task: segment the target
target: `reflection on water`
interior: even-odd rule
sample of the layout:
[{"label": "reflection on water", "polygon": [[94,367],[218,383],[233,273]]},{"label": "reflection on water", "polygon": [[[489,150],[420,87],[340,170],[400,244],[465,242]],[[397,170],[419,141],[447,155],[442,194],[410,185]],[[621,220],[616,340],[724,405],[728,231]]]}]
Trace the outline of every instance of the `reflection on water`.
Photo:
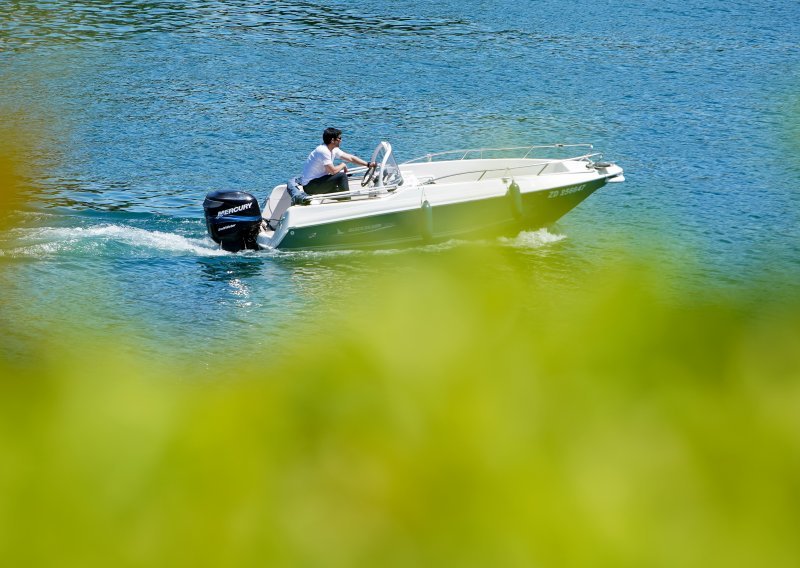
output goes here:
[{"label": "reflection on water", "polygon": [[241,255],[228,255],[220,257],[198,258],[198,265],[201,269],[203,278],[212,282],[227,282],[255,277],[265,269],[265,265],[262,259],[255,257],[249,257]]}]

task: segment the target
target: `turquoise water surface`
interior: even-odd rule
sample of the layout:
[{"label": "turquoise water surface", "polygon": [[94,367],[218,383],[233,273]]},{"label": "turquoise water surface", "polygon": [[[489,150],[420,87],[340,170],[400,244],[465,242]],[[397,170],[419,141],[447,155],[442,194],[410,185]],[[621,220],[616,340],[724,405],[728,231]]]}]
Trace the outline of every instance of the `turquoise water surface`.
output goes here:
[{"label": "turquoise water surface", "polygon": [[[712,284],[727,289],[777,282],[776,294],[793,294],[800,271],[800,95],[800,4],[796,2],[637,2],[399,1],[370,3],[369,7],[343,2],[148,1],[19,1],[0,3],[0,111],[6,127],[31,135],[16,142],[31,160],[30,194],[4,213],[11,227],[0,236],[0,296],[4,351],[15,354],[27,340],[76,322],[92,331],[136,330],[131,342],[159,356],[193,355],[264,329],[276,334],[321,305],[335,309],[337,294],[381,272],[407,271],[416,255],[447,255],[462,247],[491,247],[517,258],[539,281],[579,286],[583,275],[610,261],[645,254],[670,270],[675,290],[701,290]],[[602,189],[549,230],[479,243],[455,243],[409,251],[227,254],[216,249],[206,235],[201,206],[206,191],[241,188],[260,197],[298,171],[326,126],[344,130],[343,149],[366,157],[382,138],[392,142],[399,162],[425,153],[461,148],[588,142],[625,168],[627,182]]]}]

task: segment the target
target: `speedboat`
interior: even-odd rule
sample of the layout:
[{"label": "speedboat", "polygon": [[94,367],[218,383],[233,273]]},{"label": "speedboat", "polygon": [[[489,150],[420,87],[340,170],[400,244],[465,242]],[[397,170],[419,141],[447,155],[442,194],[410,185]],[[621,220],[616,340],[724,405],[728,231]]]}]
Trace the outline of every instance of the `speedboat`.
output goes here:
[{"label": "speedboat", "polygon": [[[605,184],[624,181],[623,169],[612,162],[601,161],[602,154],[593,152],[591,144],[581,144],[459,150],[426,155],[398,164],[389,142],[381,141],[374,150],[371,161],[376,166],[348,171],[349,191],[307,196],[297,177],[275,187],[261,205],[253,195],[240,191],[212,191],[204,201],[205,218],[210,237],[225,250],[236,251],[246,249],[325,250],[364,248],[385,248],[432,243],[455,239],[484,238],[494,236],[513,236],[524,230],[538,229],[552,224]],[[572,157],[544,157],[556,153],[566,153]]]}]

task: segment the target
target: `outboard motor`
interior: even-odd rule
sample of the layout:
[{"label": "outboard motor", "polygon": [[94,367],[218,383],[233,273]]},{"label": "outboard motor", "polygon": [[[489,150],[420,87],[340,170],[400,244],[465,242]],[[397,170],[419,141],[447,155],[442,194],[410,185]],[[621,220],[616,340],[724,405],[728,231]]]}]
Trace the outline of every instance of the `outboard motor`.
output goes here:
[{"label": "outboard motor", "polygon": [[236,252],[243,249],[257,249],[256,238],[259,232],[262,220],[260,208],[257,199],[249,193],[238,191],[214,191],[207,194],[203,205],[208,232],[212,240],[220,244],[222,249],[232,252]]}]

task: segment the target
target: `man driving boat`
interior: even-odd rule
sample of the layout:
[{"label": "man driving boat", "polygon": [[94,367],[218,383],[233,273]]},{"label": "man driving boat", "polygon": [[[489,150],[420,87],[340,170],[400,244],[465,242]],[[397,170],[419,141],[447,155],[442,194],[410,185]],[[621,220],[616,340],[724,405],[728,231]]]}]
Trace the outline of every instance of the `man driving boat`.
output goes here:
[{"label": "man driving boat", "polygon": [[318,146],[310,153],[304,166],[301,182],[307,194],[321,194],[345,191],[349,191],[347,175],[347,167],[345,163],[334,165],[333,161],[337,158],[358,165],[370,167],[375,167],[375,162],[367,162],[357,156],[349,154],[341,150],[342,131],[335,128],[326,128],[323,133],[323,144]]}]

